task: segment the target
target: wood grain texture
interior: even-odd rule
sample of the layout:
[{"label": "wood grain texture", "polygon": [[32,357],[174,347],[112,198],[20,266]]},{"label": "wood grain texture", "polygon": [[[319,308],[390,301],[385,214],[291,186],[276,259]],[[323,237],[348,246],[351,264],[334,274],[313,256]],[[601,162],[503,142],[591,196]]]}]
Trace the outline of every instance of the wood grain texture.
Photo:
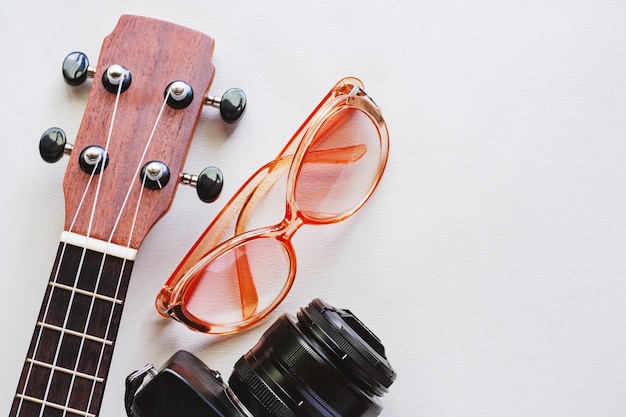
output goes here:
[{"label": "wood grain texture", "polygon": [[[114,64],[122,65],[132,73],[131,87],[121,94],[109,148],[109,164],[102,176],[102,186],[96,207],[96,215],[89,236],[108,241],[128,190],[132,185],[132,191],[111,241],[116,244],[127,245],[141,184],[136,168],[152,160],[162,161],[170,168],[171,181],[161,190],[144,190],[137,223],[131,238],[130,247],[137,249],[151,228],[169,209],[177,187],[178,181],[203,104],[214,74],[211,58],[214,44],[211,36],[170,23],[148,18],[127,15],[121,17],[114,31],[104,40],[87,105],[68,165],[64,181],[66,219],[65,230],[69,229],[90,176],[79,168],[78,160],[81,150],[90,145],[105,147],[113,113],[116,96],[104,88],[101,79],[108,67]],[[166,86],[174,80],[185,80],[194,89],[194,100],[188,107],[178,110],[166,106],[145,158],[141,158],[162,105]],[[92,185],[87,194],[87,201],[81,208],[72,232],[87,235],[96,187]]]}]

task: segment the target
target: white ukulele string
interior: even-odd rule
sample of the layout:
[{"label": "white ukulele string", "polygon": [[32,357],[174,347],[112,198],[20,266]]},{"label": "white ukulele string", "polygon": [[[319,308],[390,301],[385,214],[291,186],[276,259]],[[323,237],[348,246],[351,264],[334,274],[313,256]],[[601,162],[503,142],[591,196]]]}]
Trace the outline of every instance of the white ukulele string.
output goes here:
[{"label": "white ukulele string", "polygon": [[[145,182],[147,175],[144,175],[142,181],[141,187],[138,198],[135,213],[133,219],[133,225],[130,232],[127,247],[129,250],[135,223],[138,216],[140,204],[145,186]],[[114,298],[118,300],[120,288],[122,281],[127,259],[123,257],[114,297]],[[115,310],[115,305],[112,304],[105,332],[105,340],[107,339]],[[98,375],[104,354],[105,345],[102,343],[100,353],[96,369],[96,375]],[[88,403],[87,406],[88,411],[93,400],[97,381],[93,380]]]},{"label": "white ukulele string", "polygon": [[[82,270],[93,223],[103,176],[105,159],[108,152],[120,98],[124,79],[126,74],[122,73],[121,79],[119,83],[106,142],[103,158],[100,162],[102,165],[98,179],[92,206],[90,218],[85,239],[85,244],[82,250],[78,268],[74,281],[73,290],[71,291],[68,306],[72,306],[75,295],[79,277]],[[65,315],[52,365],[53,367],[57,366],[60,351],[70,314],[70,308],[68,308]],[[53,374],[55,373],[51,371],[46,388],[42,406],[40,410],[39,416],[43,417],[45,407],[51,386]],[[71,384],[67,399],[63,412],[63,416],[67,415],[69,400],[69,396],[71,392]],[[97,169],[96,163],[92,176]],[[78,367],[78,359],[75,366]],[[74,380],[74,374],[72,380],[72,385]]]},{"label": "white ukulele string", "polygon": [[[140,172],[147,153],[155,134],[170,95],[170,90],[168,90],[161,107],[135,171],[133,178],[136,178]],[[126,247],[129,251],[139,212],[140,205],[145,187],[146,176],[144,174],[138,197]],[[132,182],[128,189],[123,203],[118,213],[118,216],[108,239],[106,248],[110,245],[128,201],[135,182]],[[115,293],[114,298],[118,299],[126,263],[126,258],[123,258]],[[96,290],[93,292],[97,293],[101,281],[107,250],[105,250],[100,266],[96,283]],[[115,304],[112,304],[109,315],[104,338],[108,339],[110,329],[115,309]],[[99,373],[104,354],[105,345],[102,344],[100,353],[96,369],[96,376]],[[90,406],[95,392],[96,382],[95,379],[92,384],[87,410]],[[92,312],[95,298],[92,299],[85,328],[85,334]],[[84,340],[81,340],[81,345],[79,350],[78,357],[80,359]],[[73,373],[72,380],[75,378]]]},{"label": "white ukulele string", "polygon": [[[39,326],[39,329],[33,350],[32,357],[33,361],[30,360],[24,386],[22,392],[25,393],[28,387],[29,382],[34,362],[37,356],[43,330],[43,326]],[[93,179],[95,173],[95,169],[90,175],[80,200],[75,214],[73,218],[68,231],[72,231]],[[61,250],[55,270],[52,282],[57,283],[60,270],[64,256],[67,244],[64,240],[61,247]],[[51,302],[55,289],[54,285],[50,287],[50,291],[44,312],[42,316],[42,321],[46,318],[50,309]],[[24,397],[21,395],[16,414],[18,416],[20,415],[20,411],[23,403]]]},{"label": "white ukulele string", "polygon": [[[85,244],[82,250],[78,271],[75,279],[74,290],[78,283],[79,276],[82,269],[87,248],[91,233],[103,177],[105,160],[102,160],[102,168],[99,175],[92,208],[90,219],[85,239]],[[104,150],[104,158],[108,155],[109,149],[114,127],[123,85],[126,73],[122,72],[121,78],[118,87],[110,125]],[[69,386],[65,404],[63,410],[63,417],[67,414],[73,386],[77,372],[83,346],[84,346],[85,336],[81,337],[79,350],[73,371],[71,381]],[[87,335],[89,320],[97,292],[97,285],[92,298],[89,315],[82,333],[83,335]],[[103,264],[106,257],[106,252],[103,256]],[[69,315],[69,310],[66,315],[66,322]],[[88,414],[89,405],[85,410]],[[72,298],[73,298],[75,291],[72,291]],[[98,375],[97,371],[94,376]],[[65,322],[63,328],[65,330]]]}]

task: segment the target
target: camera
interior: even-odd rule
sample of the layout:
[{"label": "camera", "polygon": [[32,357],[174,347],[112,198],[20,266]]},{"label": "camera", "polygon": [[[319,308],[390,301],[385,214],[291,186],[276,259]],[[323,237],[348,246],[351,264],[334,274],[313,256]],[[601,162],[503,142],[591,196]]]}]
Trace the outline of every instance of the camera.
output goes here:
[{"label": "camera", "polygon": [[[199,358],[184,350],[176,352],[158,371],[151,365],[130,374],[126,381],[126,409],[129,417],[378,417],[383,408],[378,398],[383,396],[396,378],[396,373],[386,357],[383,344],[350,310],[334,308],[320,299],[316,299],[298,311],[295,317],[285,314],[279,317],[262,336],[255,346],[237,361],[227,383],[219,373],[207,367]],[[150,379],[144,384],[144,377],[149,375]]]}]

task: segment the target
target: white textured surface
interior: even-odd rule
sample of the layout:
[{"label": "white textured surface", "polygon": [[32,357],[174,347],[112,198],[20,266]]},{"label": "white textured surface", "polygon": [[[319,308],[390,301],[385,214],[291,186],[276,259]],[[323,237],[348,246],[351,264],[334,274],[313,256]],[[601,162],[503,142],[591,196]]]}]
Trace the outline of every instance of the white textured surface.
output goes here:
[{"label": "white textured surface", "polygon": [[[207,33],[216,38],[214,95],[234,86],[244,88],[249,98],[248,112],[236,129],[227,129],[208,108],[200,122],[185,171],[196,173],[209,164],[221,166],[227,178],[223,196],[215,205],[202,205],[192,189],[180,189],[169,214],[155,227],[140,250],[131,283],[101,415],[105,417],[123,416],[123,378],[149,361],[159,365],[177,349],[188,349],[225,374],[279,313],[292,313],[315,297],[352,310],[381,337],[399,377],[385,398],[383,416],[508,416],[623,416],[626,409],[626,80],[626,7],[619,1],[529,1],[309,2],[158,1],[67,2],[3,1],[0,52],[2,140],[0,189],[2,250],[0,254],[0,274],[4,295],[1,352],[0,413],[8,413],[63,225],[62,177],[66,161],[50,166],[38,159],[37,140],[46,127],[62,126],[71,138],[78,129],[86,99],[86,90],[68,88],[60,78],[60,62],[70,50],[84,50],[95,63],[102,39],[112,30],[122,12],[169,20]],[[159,317],[152,306],[155,294],[194,240],[249,174],[273,157],[336,80],[347,75],[357,75],[383,109],[391,134],[391,154],[385,177],[373,198],[358,215],[339,225],[301,230],[296,239],[300,267],[294,288],[273,317],[249,332],[223,339],[200,335]]]}]

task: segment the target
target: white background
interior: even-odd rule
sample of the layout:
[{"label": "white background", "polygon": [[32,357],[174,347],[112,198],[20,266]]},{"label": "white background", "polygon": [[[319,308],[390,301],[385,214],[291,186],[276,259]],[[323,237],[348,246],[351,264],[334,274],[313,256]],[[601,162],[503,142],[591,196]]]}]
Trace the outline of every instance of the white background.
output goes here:
[{"label": "white background", "polygon": [[[165,19],[206,33],[216,38],[214,95],[236,85],[247,91],[249,110],[235,129],[226,128],[210,108],[203,112],[185,169],[194,174],[210,163],[221,167],[227,179],[222,198],[211,206],[200,203],[192,189],[180,187],[171,210],[145,240],[135,266],[101,413],[103,417],[122,417],[124,376],[148,362],[159,365],[178,349],[188,349],[225,375],[279,314],[294,312],[315,297],[354,311],[383,341],[399,377],[383,401],[383,416],[510,416],[624,416],[626,407],[626,7],[622,1],[492,1],[340,2],[166,1],[39,2],[2,1],[0,35],[0,118],[2,122],[0,256],[2,291],[0,413],[8,413],[62,230],[64,205],[61,184],[67,159],[51,166],[40,160],[36,146],[43,130],[60,125],[72,139],[79,127],[88,91],[65,86],[60,73],[61,61],[69,51],[82,50],[96,63],[102,38],[111,32],[122,13]],[[156,293],[198,235],[248,176],[274,157],[332,85],[344,75],[358,76],[383,110],[391,134],[391,151],[385,176],[374,196],[358,214],[339,225],[303,228],[295,238],[300,267],[293,290],[271,318],[254,329],[232,337],[217,338],[195,333],[157,315],[152,304]]]}]

